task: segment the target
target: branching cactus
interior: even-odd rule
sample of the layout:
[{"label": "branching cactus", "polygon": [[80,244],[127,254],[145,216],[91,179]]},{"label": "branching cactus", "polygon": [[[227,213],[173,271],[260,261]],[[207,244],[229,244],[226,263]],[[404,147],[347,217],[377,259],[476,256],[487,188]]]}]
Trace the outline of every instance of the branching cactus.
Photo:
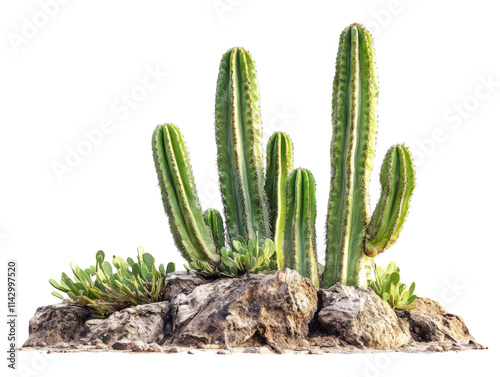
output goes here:
[{"label": "branching cactus", "polygon": [[315,228],[316,216],[315,180],[309,170],[303,169],[296,169],[291,174],[288,180],[287,189],[287,201],[285,235],[285,266],[297,270],[302,276],[309,277],[316,286],[319,286],[319,281],[317,260],[316,253],[316,232]]},{"label": "branching cactus", "polygon": [[372,257],[383,251],[394,243],[398,236],[407,214],[409,202],[414,186],[414,176],[411,158],[405,147],[399,146],[390,149],[384,163],[381,176],[382,194],[372,220],[369,214],[369,198],[368,189],[374,154],[376,132],[378,91],[373,48],[370,35],[362,26],[355,24],[349,26],[342,32],[337,59],[333,91],[332,111],[333,133],[331,145],[331,185],[327,216],[326,253],[325,269],[322,281],[322,287],[329,287],[338,281],[344,284],[366,286],[368,273],[373,262]]},{"label": "branching cactus", "polygon": [[262,130],[260,114],[260,98],[254,63],[249,53],[242,48],[233,48],[224,55],[221,62],[217,85],[216,102],[216,135],[221,192],[225,211],[226,223],[231,243],[238,240],[238,236],[242,236],[246,240],[254,237],[257,232],[267,238],[271,237],[268,207],[264,187],[264,182],[262,140]]},{"label": "branching cactus", "polygon": [[158,126],[153,134],[153,155],[165,210],[168,216],[172,233],[177,247],[185,259],[190,262],[195,260],[209,262],[214,265],[220,261],[220,256],[213,238],[205,222],[199,202],[187,150],[180,132],[172,123]]},{"label": "branching cactus", "polygon": [[266,194],[269,201],[271,232],[274,236],[274,241],[276,249],[276,257],[278,270],[284,268],[284,252],[283,248],[285,233],[285,221],[287,197],[287,180],[290,173],[293,168],[293,147],[290,139],[285,133],[277,132],[272,135],[268,143],[267,150],[267,162],[265,188]]}]

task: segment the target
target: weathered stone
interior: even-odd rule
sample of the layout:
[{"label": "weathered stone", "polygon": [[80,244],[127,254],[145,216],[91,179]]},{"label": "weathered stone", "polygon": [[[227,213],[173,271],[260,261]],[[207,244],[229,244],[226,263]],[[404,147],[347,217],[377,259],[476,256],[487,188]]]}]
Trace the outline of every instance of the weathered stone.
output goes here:
[{"label": "weathered stone", "polygon": [[162,295],[162,301],[170,301],[174,298],[180,294],[188,295],[198,286],[199,286],[210,282],[214,280],[204,278],[191,271],[178,271],[170,274],[166,277],[165,284]]},{"label": "weathered stone", "polygon": [[156,343],[152,343],[148,345],[150,346],[149,347],[148,351],[151,352],[163,352],[163,348]]},{"label": "weathered stone", "polygon": [[431,352],[442,352],[444,351],[443,348],[437,345],[432,345],[428,347],[427,347],[426,351]]},{"label": "weathered stone", "polygon": [[388,303],[380,299],[373,291],[354,286],[345,286],[340,283],[336,284],[327,290],[320,290],[322,306],[318,314],[318,321],[323,330],[329,334],[337,336],[344,340],[349,344],[359,347],[365,347],[373,349],[389,349],[401,347],[411,341],[411,337],[407,323],[399,319]]},{"label": "weathered stone", "polygon": [[246,347],[243,352],[245,353],[260,354],[266,354],[270,352],[269,348],[267,347]]},{"label": "weathered stone", "polygon": [[101,342],[96,344],[96,349],[107,349],[108,347],[107,345]]},{"label": "weathered stone", "polygon": [[71,345],[65,342],[61,342],[54,345],[49,346],[52,348],[69,348],[70,346]]},{"label": "weathered stone", "polygon": [[409,323],[411,334],[414,340],[420,342],[443,341],[448,340],[454,342],[466,344],[471,340],[476,340],[471,335],[462,318],[458,316],[448,313],[441,304],[427,298],[417,298],[412,305],[417,306],[413,309],[401,311],[397,311],[398,316]]},{"label": "weathered stone", "polygon": [[221,355],[228,355],[232,353],[228,350],[220,350],[216,352],[218,353],[216,354]]},{"label": "weathered stone", "polygon": [[135,352],[144,352],[148,351],[149,347],[150,346],[146,343],[140,340],[137,340],[130,343],[129,346],[130,349]]},{"label": "weathered stone", "polygon": [[309,351],[309,354],[314,355],[323,355],[324,353],[323,351],[317,348],[314,348]]},{"label": "weathered stone", "polygon": [[159,343],[163,342],[164,338],[164,330],[170,306],[168,302],[159,302],[155,303],[130,307],[114,313],[106,319],[92,326],[88,336],[92,340],[99,339],[106,344],[111,345],[124,338],[133,341],[140,340],[146,343],[154,342]]},{"label": "weathered stone", "polygon": [[180,351],[181,350],[177,347],[172,347],[168,349],[167,352],[168,353],[179,353]]},{"label": "weathered stone", "polygon": [[207,344],[217,344],[234,347],[243,344],[253,337],[258,339],[264,345],[269,345],[274,349],[293,348],[302,343],[308,332],[308,324],[312,319],[317,308],[317,290],[309,279],[303,278],[295,271],[285,269],[271,275],[259,274],[248,274],[239,279],[220,279],[197,286],[189,295],[179,294],[172,302],[173,329],[177,344],[196,345],[201,342]]},{"label": "weathered stone", "polygon": [[129,349],[131,341],[127,339],[122,339],[118,341],[114,343],[113,343],[111,347],[116,350],[125,350]]},{"label": "weathered stone", "polygon": [[95,339],[94,339],[89,343],[92,345],[97,345],[99,343],[103,343],[101,339],[97,338]]},{"label": "weathered stone", "polygon": [[23,345],[25,347],[30,347],[35,346],[38,342],[43,342],[47,345],[53,345],[62,342],[69,342],[74,341],[78,342],[81,338],[86,336],[86,331],[85,322],[92,317],[89,312],[80,308],[67,305],[61,304],[39,307],[29,323],[29,337]]}]

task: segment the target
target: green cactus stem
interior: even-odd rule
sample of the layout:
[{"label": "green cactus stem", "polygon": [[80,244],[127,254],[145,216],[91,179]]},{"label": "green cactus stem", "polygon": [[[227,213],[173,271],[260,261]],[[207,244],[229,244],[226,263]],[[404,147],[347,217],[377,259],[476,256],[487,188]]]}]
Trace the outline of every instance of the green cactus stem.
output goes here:
[{"label": "green cactus stem", "polygon": [[194,260],[205,261],[212,263],[218,263],[220,259],[215,243],[205,223],[202,211],[198,201],[196,188],[186,147],[180,131],[173,124],[166,124],[157,127],[153,134],[152,146],[154,159],[163,201],[164,207],[169,219],[171,229],[176,245],[185,259],[190,262]]},{"label": "green cactus stem", "polygon": [[251,239],[257,232],[267,238],[271,238],[268,209],[264,190],[263,169],[262,130],[260,112],[260,99],[254,63],[249,53],[241,48],[233,48],[224,55],[221,62],[217,85],[216,104],[216,136],[218,155],[219,176],[228,232],[232,243],[237,240],[240,234],[245,240]]},{"label": "green cactus stem", "polygon": [[367,239],[365,247],[365,252],[368,256],[373,257],[382,252],[394,244],[399,235],[408,212],[410,199],[415,185],[415,178],[413,166],[409,151],[402,145],[390,147],[385,157],[380,177],[380,181],[382,186],[382,193],[367,230]]},{"label": "green cactus stem", "polygon": [[285,231],[285,219],[287,200],[286,196],[288,175],[293,167],[293,147],[290,139],[285,133],[277,132],[272,135],[267,146],[267,164],[265,186],[265,191],[269,201],[271,232],[274,236],[274,241],[276,248],[277,269],[284,269],[284,252],[283,248]]},{"label": "green cactus stem", "polygon": [[297,270],[302,276],[311,278],[312,282],[319,287],[319,281],[317,260],[316,253],[316,228],[315,230],[316,212],[315,182],[311,173],[306,169],[296,169],[291,174],[288,180],[287,189],[287,202],[285,236],[285,266]]},{"label": "green cactus stem", "polygon": [[375,72],[374,57],[371,38],[368,32],[360,26],[354,24],[346,28],[341,36],[333,89],[332,113],[333,133],[331,148],[332,156],[331,187],[328,208],[326,243],[327,245],[325,271],[322,285],[328,287],[339,281],[347,285],[356,285],[358,281],[358,272],[360,260],[363,255],[366,229],[369,219],[367,212],[369,196],[367,192],[373,160],[376,131],[376,103],[378,95]]},{"label": "green cactus stem", "polygon": [[204,212],[204,217],[205,221],[209,229],[218,251],[220,251],[225,245],[225,237],[223,220],[219,211],[214,209],[210,209]]}]

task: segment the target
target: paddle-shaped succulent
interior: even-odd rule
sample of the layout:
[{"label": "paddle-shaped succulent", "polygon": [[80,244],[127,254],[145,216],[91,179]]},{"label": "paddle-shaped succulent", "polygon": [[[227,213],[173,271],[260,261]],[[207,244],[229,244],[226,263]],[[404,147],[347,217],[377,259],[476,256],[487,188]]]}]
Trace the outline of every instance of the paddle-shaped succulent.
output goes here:
[{"label": "paddle-shaped succulent", "polygon": [[386,268],[380,265],[375,265],[374,270],[375,280],[369,280],[369,287],[383,300],[388,302],[394,310],[402,310],[415,308],[415,306],[411,305],[417,297],[414,293],[416,284],[413,282],[408,289],[405,284],[401,283],[400,271],[395,262],[391,262]]},{"label": "paddle-shaped succulent", "polygon": [[[70,305],[75,305],[85,307],[91,311],[96,318],[106,317],[115,312],[130,306],[159,302],[167,274],[175,271],[174,263],[169,263],[166,268],[161,264],[156,269],[154,259],[150,253],[144,253],[143,247],[138,247],[137,263],[130,257],[126,262],[123,258],[114,256],[111,264],[105,260],[105,253],[101,251],[96,252],[96,265],[83,270],[72,260],[71,265],[74,275],[74,281],[64,272],[59,283],[52,279],[48,280],[53,287],[65,293],[69,298],[65,298],[59,293],[53,291],[53,295],[63,300]],[[112,265],[116,268],[114,272]]]}]

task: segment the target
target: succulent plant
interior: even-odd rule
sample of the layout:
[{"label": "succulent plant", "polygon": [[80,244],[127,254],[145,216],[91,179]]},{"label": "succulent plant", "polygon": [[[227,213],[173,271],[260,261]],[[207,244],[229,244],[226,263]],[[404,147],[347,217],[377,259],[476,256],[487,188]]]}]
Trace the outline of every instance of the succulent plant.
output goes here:
[{"label": "succulent plant", "polygon": [[392,262],[386,267],[375,264],[374,269],[375,280],[369,280],[369,287],[383,300],[388,302],[394,310],[402,310],[415,308],[415,306],[411,305],[417,297],[414,293],[416,284],[413,282],[408,289],[405,284],[401,283],[400,271],[395,262]]},{"label": "succulent plant", "polygon": [[101,251],[96,252],[96,265],[83,270],[73,260],[70,264],[74,274],[74,282],[67,274],[62,273],[60,284],[51,278],[49,282],[55,288],[65,293],[69,298],[65,298],[56,291],[52,294],[70,305],[86,307],[97,317],[105,318],[114,312],[131,306],[158,302],[163,289],[166,275],[176,270],[174,263],[169,263],[166,268],[161,264],[156,268],[154,259],[150,253],[144,253],[143,247],[138,247],[137,263],[130,257],[126,262],[123,258],[114,256],[112,262],[116,270],[114,272],[111,264],[105,260],[105,253]]},{"label": "succulent plant", "polygon": [[248,272],[253,273],[265,273],[272,272],[271,267],[275,250],[275,246],[272,240],[258,237],[258,231],[255,236],[247,242],[240,235],[237,241],[233,241],[233,249],[226,249],[224,246],[221,250],[221,263],[215,268],[208,263],[203,261],[194,261],[185,266],[187,270],[191,270],[208,277],[217,276],[238,277]]},{"label": "succulent plant", "polygon": [[382,252],[392,245],[398,237],[407,214],[410,198],[414,188],[414,172],[410,154],[404,146],[398,145],[389,149],[385,158],[381,174],[382,194],[373,216],[369,216],[369,198],[368,189],[375,148],[378,91],[372,42],[368,31],[358,24],[351,24],[341,34],[333,88],[332,114],[333,132],[331,147],[331,184],[326,223],[326,258],[322,286],[329,287],[337,282],[349,285],[366,286],[374,256]]}]

